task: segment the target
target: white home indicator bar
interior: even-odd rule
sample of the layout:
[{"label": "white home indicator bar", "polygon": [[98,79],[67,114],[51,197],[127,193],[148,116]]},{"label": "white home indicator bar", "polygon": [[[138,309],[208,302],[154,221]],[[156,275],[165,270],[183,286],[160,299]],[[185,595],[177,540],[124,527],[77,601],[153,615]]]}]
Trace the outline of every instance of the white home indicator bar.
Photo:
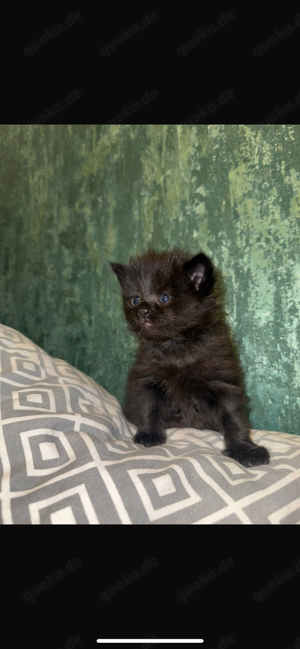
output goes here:
[{"label": "white home indicator bar", "polygon": [[205,641],[202,639],[147,639],[97,639],[97,643],[113,643],[117,644],[122,643],[148,644],[159,643],[202,643]]}]

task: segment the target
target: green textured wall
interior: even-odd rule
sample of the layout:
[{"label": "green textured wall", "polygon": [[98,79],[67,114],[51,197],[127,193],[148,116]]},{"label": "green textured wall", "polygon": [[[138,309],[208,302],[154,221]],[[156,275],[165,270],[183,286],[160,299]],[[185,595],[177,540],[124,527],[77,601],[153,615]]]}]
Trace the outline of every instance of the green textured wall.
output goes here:
[{"label": "green textured wall", "polygon": [[63,358],[88,374],[122,401],[126,375],[134,357],[136,342],[126,331],[118,283],[106,260],[126,262],[131,255],[152,246],[159,250],[181,245],[196,253],[201,249],[211,256],[223,275],[226,291],[228,319],[233,331],[245,373],[252,427],[299,434],[300,382],[299,344],[300,248],[300,126],[205,126],[108,125],[100,126],[0,126],[0,234],[1,238],[0,321],[22,332],[54,356]]}]

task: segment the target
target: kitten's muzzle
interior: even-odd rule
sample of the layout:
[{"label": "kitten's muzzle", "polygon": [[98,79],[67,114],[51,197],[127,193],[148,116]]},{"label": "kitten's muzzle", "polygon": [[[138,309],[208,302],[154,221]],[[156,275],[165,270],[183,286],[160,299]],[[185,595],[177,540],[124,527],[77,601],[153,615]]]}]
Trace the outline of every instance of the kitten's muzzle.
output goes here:
[{"label": "kitten's muzzle", "polygon": [[145,326],[152,326],[152,323],[148,317],[150,313],[150,310],[139,310],[138,314],[140,319],[141,324]]}]

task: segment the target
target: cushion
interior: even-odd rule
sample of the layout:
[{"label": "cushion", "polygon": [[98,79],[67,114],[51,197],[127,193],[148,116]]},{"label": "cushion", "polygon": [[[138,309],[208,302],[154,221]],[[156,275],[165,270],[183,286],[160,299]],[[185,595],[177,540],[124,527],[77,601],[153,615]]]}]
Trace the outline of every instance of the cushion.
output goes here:
[{"label": "cushion", "polygon": [[53,358],[21,333],[7,326],[0,325],[0,410],[1,416],[0,439],[1,467],[1,523],[6,524],[291,524],[300,523],[299,477],[300,473],[300,436],[253,429],[251,438],[271,451],[270,465],[248,469],[221,454],[224,444],[222,435],[211,430],[169,429],[167,444],[147,449],[132,442],[136,427],[126,420],[118,400],[92,379],[63,360]]}]

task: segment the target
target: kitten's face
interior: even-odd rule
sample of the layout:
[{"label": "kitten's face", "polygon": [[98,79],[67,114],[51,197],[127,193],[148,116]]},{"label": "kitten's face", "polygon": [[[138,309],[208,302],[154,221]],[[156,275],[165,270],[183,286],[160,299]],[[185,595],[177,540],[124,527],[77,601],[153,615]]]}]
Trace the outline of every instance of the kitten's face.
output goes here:
[{"label": "kitten's face", "polygon": [[190,260],[190,255],[178,249],[172,251],[159,253],[150,251],[139,257],[133,258],[127,266],[119,264],[111,263],[111,267],[117,276],[121,286],[124,313],[132,331],[142,338],[157,340],[167,340],[174,339],[184,331],[201,323],[204,312],[204,299],[211,293],[214,283],[212,264],[208,258],[202,253]]}]

